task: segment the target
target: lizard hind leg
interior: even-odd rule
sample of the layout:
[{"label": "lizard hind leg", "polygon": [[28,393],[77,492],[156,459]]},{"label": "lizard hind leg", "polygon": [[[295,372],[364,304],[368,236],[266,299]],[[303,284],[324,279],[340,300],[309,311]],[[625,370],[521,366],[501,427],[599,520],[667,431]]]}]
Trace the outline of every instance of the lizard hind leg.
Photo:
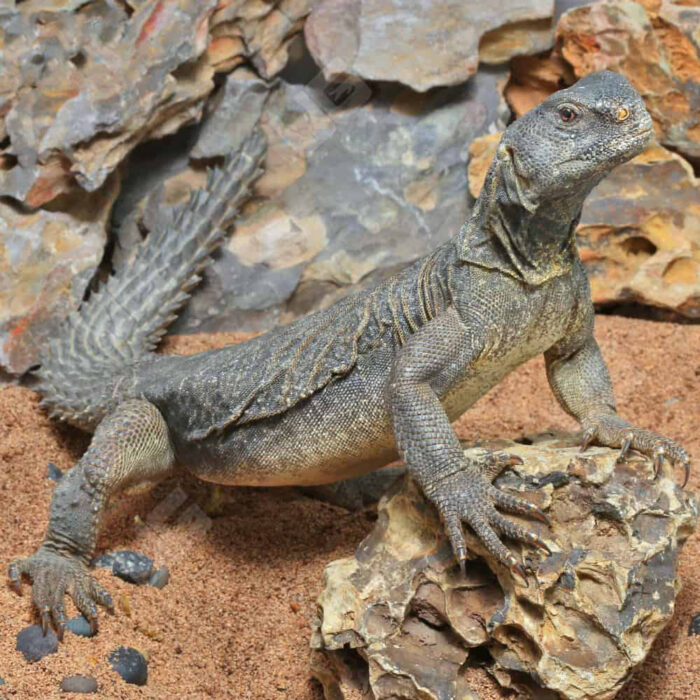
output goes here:
[{"label": "lizard hind leg", "polygon": [[107,591],[94,581],[87,567],[94,553],[100,521],[109,498],[123,488],[146,482],[155,482],[167,476],[173,470],[174,454],[166,423],[156,407],[145,400],[130,400],[118,405],[98,426],[88,449],[75,466],[63,477],[54,490],[48,528],[43,542],[37,551],[28,558],[14,560],[9,567],[10,583],[21,593],[21,576],[26,575],[33,580],[33,601],[40,613],[42,626],[46,630],[51,618],[61,638],[66,620],[63,598],[67,592],[77,607],[96,630],[97,624],[97,603],[112,608],[112,601]]}]

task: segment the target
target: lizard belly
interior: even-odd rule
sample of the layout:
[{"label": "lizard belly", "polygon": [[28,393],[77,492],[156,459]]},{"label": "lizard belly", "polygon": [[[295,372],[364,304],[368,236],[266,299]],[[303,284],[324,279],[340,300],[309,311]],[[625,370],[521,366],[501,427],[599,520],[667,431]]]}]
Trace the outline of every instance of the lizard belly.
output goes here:
[{"label": "lizard belly", "polygon": [[386,352],[382,358],[376,354],[358,363],[355,372],[329,385],[309,399],[280,415],[232,428],[201,441],[187,443],[178,449],[180,462],[201,479],[223,484],[260,486],[311,485],[329,483],[365,473],[397,459],[385,398],[385,387],[391,364],[391,352]]}]

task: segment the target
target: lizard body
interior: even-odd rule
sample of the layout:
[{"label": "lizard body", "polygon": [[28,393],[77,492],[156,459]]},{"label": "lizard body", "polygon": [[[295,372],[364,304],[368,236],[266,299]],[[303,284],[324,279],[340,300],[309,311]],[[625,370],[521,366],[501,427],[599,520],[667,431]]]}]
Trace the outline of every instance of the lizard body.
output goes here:
[{"label": "lizard body", "polygon": [[64,594],[69,593],[83,614],[97,625],[97,603],[111,605],[110,595],[91,578],[87,566],[93,554],[101,515],[110,496],[128,485],[158,481],[180,468],[217,483],[258,485],[321,484],[364,473],[402,457],[412,475],[439,512],[461,566],[467,556],[462,527],[466,521],[497,559],[522,575],[522,567],[500,538],[515,538],[548,550],[545,542],[496,510],[546,518],[536,506],[495,489],[485,476],[490,466],[467,461],[450,423],[520,363],[544,352],[550,384],[560,403],[584,427],[584,447],[592,441],[653,455],[658,469],[665,457],[689,470],[688,454],[674,441],[633,426],[618,416],[608,374],[593,335],[594,316],[587,279],[575,248],[574,232],[585,196],[611,169],[640,152],[651,138],[652,123],[640,97],[623,77],[603,71],[555,94],[507,129],[471,216],[456,237],[374,289],[355,294],[322,311],[241,344],[188,357],[158,356],[151,352],[221,238],[221,222],[243,199],[264,147],[258,134],[250,139],[241,155],[210,175],[207,191],[196,194],[170,230],[150,234],[131,268],[119,272],[70,319],[42,357],[40,393],[51,412],[95,433],[89,449],[55,488],[46,538],[36,554],[10,564],[10,579],[19,589],[22,573],[33,578],[33,596],[46,628],[52,619],[61,634],[65,625]]}]

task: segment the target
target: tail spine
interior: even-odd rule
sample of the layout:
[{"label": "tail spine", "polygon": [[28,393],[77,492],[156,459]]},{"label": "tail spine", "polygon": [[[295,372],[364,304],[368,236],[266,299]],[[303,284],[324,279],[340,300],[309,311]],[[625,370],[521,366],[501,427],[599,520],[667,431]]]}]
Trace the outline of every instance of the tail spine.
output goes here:
[{"label": "tail spine", "polygon": [[100,386],[121,369],[148,356],[158,344],[177,313],[201,279],[202,272],[211,262],[211,254],[222,242],[225,234],[220,225],[232,216],[249,195],[249,186],[263,171],[258,167],[267,146],[262,132],[256,130],[245,142],[239,151],[227,158],[222,168],[211,169],[208,174],[206,189],[194,192],[186,206],[179,211],[171,226],[150,233],[140,246],[132,262],[118,271],[77,310],[71,313],[42,353],[37,390],[43,395],[42,403],[53,416],[83,427],[92,427],[98,415],[103,413]]}]

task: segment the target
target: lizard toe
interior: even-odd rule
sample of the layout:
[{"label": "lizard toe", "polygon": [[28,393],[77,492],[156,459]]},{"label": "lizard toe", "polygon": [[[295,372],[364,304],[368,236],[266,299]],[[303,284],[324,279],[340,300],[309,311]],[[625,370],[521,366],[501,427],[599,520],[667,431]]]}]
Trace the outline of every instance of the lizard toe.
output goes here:
[{"label": "lizard toe", "polygon": [[510,538],[531,544],[543,550],[548,554],[551,554],[551,549],[541,537],[497,513],[492,516],[491,523],[494,528],[500,533]]},{"label": "lizard toe", "polygon": [[544,511],[536,505],[524,499],[512,495],[493,487],[491,494],[495,506],[510,513],[532,517],[550,526],[549,519]]},{"label": "lizard toe", "polygon": [[27,575],[32,581],[32,600],[39,613],[40,623],[45,634],[51,624],[56,628],[58,638],[62,639],[66,623],[66,615],[64,605],[65,593],[69,594],[78,609],[89,621],[93,630],[97,631],[97,619],[98,615],[96,602],[108,606],[111,602],[111,598],[105,589],[94,582],[85,564],[79,559],[68,554],[58,552],[52,549],[42,547],[28,559],[12,561],[9,568],[9,577],[12,584],[21,583],[21,575]]}]

